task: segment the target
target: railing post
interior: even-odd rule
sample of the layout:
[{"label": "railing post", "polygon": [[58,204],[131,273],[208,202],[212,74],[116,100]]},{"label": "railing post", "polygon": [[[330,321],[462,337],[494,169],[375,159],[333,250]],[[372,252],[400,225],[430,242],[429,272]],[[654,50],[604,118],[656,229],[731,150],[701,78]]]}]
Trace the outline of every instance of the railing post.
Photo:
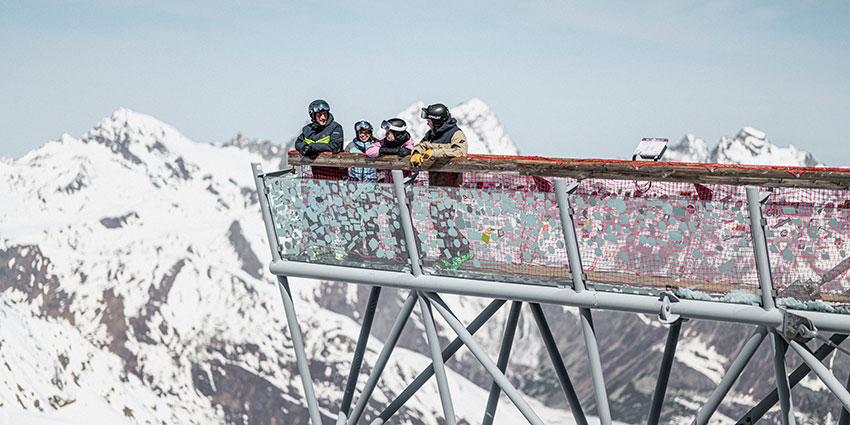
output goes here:
[{"label": "railing post", "polygon": [[408,253],[411,263],[411,270],[414,276],[418,276],[422,274],[421,265],[410,211],[408,205],[404,188],[403,178],[403,172],[400,170],[392,170],[392,179],[399,211],[399,216],[404,233]]},{"label": "railing post", "polygon": [[277,261],[281,259],[279,249],[278,241],[271,216],[271,212],[266,191],[267,190],[262,176],[264,175],[262,167],[260,163],[252,163],[251,165],[256,187],[260,207],[265,226],[273,261]]},{"label": "railing post", "polygon": [[[554,182],[564,237],[567,248],[569,265],[575,291],[579,293],[584,292],[586,288],[583,269],[581,263],[573,217],[573,212],[569,196],[578,186],[577,182],[568,188],[566,182],[563,178],[556,178]],[[608,425],[612,423],[607,392],[605,385],[598,345],[590,309],[580,307],[580,316],[595,393],[597,409],[601,424]]]},{"label": "railing post", "polygon": [[763,218],[761,206],[767,199],[767,193],[763,198],[757,187],[747,187],[746,190],[747,201],[749,210],[753,244],[758,275],[762,298],[762,305],[765,310],[771,310],[775,308],[772,290],[772,278],[764,228],[765,222]]}]

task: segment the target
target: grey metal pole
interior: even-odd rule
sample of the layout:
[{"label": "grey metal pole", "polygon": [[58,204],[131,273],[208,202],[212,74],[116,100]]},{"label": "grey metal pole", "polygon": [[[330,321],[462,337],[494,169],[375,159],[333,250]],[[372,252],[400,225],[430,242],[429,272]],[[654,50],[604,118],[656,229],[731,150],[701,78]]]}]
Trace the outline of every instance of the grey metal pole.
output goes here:
[{"label": "grey metal pole", "polygon": [[[769,410],[778,402],[778,396],[777,389],[773,389],[770,393],[738,420],[738,424],[755,424]],[[814,354],[817,359],[821,361],[834,351],[834,347],[829,344],[837,345],[841,344],[848,336],[844,334],[833,334],[830,338],[830,344],[824,343],[820,345]],[[800,365],[790,374],[789,379],[790,389],[795,386],[812,370],[804,363]],[[842,412],[846,411],[842,408]]]},{"label": "grey metal pole", "polygon": [[[518,301],[513,301],[510,309],[508,318],[505,325],[505,329],[497,363],[498,369],[503,373],[505,373],[513,343],[522,303]],[[499,386],[494,381],[491,385],[482,425],[492,425],[499,400],[500,390]]]},{"label": "grey metal pole", "polygon": [[278,241],[271,216],[270,208],[268,200],[266,196],[266,189],[265,184],[262,178],[263,174],[261,163],[251,163],[260,207],[273,260],[278,262],[281,258],[278,248]]},{"label": "grey metal pole", "polygon": [[430,302],[420,293],[418,296],[419,304],[425,328],[434,369],[445,420],[445,423],[449,425],[456,425],[457,421],[455,415],[444,364],[442,358],[439,341],[431,309]]},{"label": "grey metal pole", "polygon": [[544,342],[546,348],[562,389],[566,397],[573,415],[578,425],[589,425],[582,408],[577,394],[570,380],[568,373],[544,313],[540,305],[536,303],[529,303],[530,307]]},{"label": "grey metal pole", "polygon": [[410,212],[409,210],[403,183],[403,174],[401,170],[392,170],[392,176],[394,189],[399,210],[399,215],[404,232],[407,250],[411,264],[411,271],[414,276],[418,276],[422,274],[420,259]]},{"label": "grey metal pole", "polygon": [[426,293],[435,308],[464,343],[473,355],[481,364],[502,390],[511,400],[524,417],[533,425],[543,425],[542,421],[533,410],[521,394],[498,369],[496,365],[488,356],[485,350],[476,342],[472,336],[447,308],[439,297],[432,293]]},{"label": "grey metal pole", "polygon": [[719,405],[739,376],[765,337],[768,332],[762,327],[758,327],[754,333],[748,338],[738,355],[733,361],[721,381],[717,386],[704,405],[698,412],[693,423],[697,425],[705,425],[716,410]]},{"label": "grey metal pole", "polygon": [[304,389],[304,394],[307,404],[310,418],[313,425],[321,425],[322,423],[314,390],[301,332],[297,319],[287,277],[283,276],[278,276],[279,288],[284,306],[287,323],[289,327],[295,353],[297,365]]},{"label": "grey metal pole", "polygon": [[659,421],[665,395],[679,337],[682,323],[681,319],[672,322],[668,331],[667,338],[660,368],[658,378],[653,396],[652,403],[647,423],[649,425],[657,425]]},{"label": "grey metal pole", "polygon": [[348,420],[348,425],[353,425],[357,424],[372,394],[394,348],[416,302],[417,297],[415,292],[411,291],[401,309],[385,341],[383,348],[375,362],[372,371]]},{"label": "grey metal pole", "polygon": [[793,404],[791,396],[790,388],[787,377],[787,373],[785,363],[785,356],[787,349],[787,345],[784,339],[774,331],[771,334],[771,338],[774,357],[774,369],[776,380],[776,385],[781,408],[781,416],[783,425],[796,425],[796,421],[793,412]]},{"label": "grey metal pole", "polygon": [[815,357],[807,348],[792,340],[787,340],[788,344],[812,370],[839,400],[845,409],[850,409],[850,393],[827,368],[819,361]]},{"label": "grey metal pole", "polygon": [[344,424],[347,420],[347,418],[353,398],[364,354],[370,334],[374,317],[382,288],[374,285],[371,289],[363,319],[359,336],[344,392],[343,398],[340,409],[337,424]]},{"label": "grey metal pole", "polygon": [[[850,425],[850,414],[846,408],[842,407],[839,417],[838,425]],[[850,390],[850,374],[848,374],[848,380],[846,386],[845,384],[845,389]]]},{"label": "grey metal pole", "polygon": [[[390,419],[398,410],[402,406],[421,388],[434,373],[433,365],[429,365],[398,395],[372,423],[372,425],[381,425]],[[505,300],[493,299],[467,327],[467,331],[471,334],[475,334],[504,304]],[[464,345],[460,338],[455,338],[442,352],[442,361],[445,362],[449,359]]]},{"label": "grey metal pole", "polygon": [[[583,268],[581,262],[569,194],[579,186],[575,184],[568,188],[566,182],[562,177],[554,180],[556,196],[558,203],[562,228],[568,253],[568,260],[575,290],[578,294],[586,291]],[[586,346],[591,375],[594,386],[597,411],[601,425],[612,425],[609,403],[594,326],[590,309],[580,307],[580,319]]]},{"label": "grey metal pole", "polygon": [[767,310],[771,310],[775,308],[772,292],[772,278],[764,228],[764,223],[761,208],[762,199],[758,188],[754,187],[746,187],[746,193],[749,211],[754,250],[756,257],[756,262],[761,291],[763,308]]}]

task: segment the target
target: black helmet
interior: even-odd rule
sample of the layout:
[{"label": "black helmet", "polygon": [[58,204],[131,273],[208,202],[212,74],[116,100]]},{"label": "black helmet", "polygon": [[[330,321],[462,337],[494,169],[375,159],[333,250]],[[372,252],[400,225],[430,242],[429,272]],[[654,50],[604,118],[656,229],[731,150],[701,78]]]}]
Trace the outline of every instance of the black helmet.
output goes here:
[{"label": "black helmet", "polygon": [[328,103],[321,99],[317,99],[310,103],[308,110],[309,115],[312,121],[315,121],[315,116],[314,118],[316,112],[325,111],[330,111],[330,107]]},{"label": "black helmet", "polygon": [[407,127],[405,121],[399,118],[392,118],[388,120],[384,120],[381,125],[381,128],[385,130],[390,130],[396,132],[401,132],[406,131]]},{"label": "black helmet", "polygon": [[437,126],[447,121],[451,118],[448,108],[445,105],[437,103],[439,104],[432,104],[426,107],[421,109],[420,117],[424,119],[432,119]]}]

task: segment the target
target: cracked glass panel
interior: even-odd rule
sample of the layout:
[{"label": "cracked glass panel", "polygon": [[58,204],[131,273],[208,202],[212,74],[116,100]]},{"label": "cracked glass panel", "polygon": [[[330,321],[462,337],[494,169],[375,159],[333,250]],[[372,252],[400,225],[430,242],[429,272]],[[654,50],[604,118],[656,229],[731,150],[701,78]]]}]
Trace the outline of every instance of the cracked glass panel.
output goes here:
[{"label": "cracked glass panel", "polygon": [[392,184],[325,179],[303,178],[291,176],[265,177],[265,183],[269,191],[268,197],[282,258],[288,260],[397,271],[409,268],[404,239]]},{"label": "cracked glass panel", "polygon": [[[641,288],[655,292],[670,291],[692,299],[694,294],[703,294],[710,299],[724,301],[727,294],[744,292],[757,294],[759,287],[751,238],[745,192],[743,187],[663,182],[620,181],[594,179],[583,181],[573,197],[577,235],[583,267],[589,281],[600,290],[621,291],[625,288]],[[759,299],[755,297],[732,297],[736,299]]]},{"label": "cracked glass panel", "polygon": [[848,191],[776,188],[763,207],[766,223],[765,233],[778,304],[791,308],[841,312],[846,313],[850,312],[850,250],[850,195]]}]

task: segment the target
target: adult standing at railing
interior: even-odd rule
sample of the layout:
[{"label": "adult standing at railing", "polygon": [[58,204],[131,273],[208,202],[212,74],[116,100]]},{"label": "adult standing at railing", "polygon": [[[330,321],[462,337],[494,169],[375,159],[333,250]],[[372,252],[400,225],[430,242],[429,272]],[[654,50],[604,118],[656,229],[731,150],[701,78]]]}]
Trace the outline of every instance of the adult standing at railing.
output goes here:
[{"label": "adult standing at railing", "polygon": [[[314,160],[321,153],[338,153],[342,150],[344,141],[343,128],[339,123],[335,122],[328,103],[320,98],[310,103],[308,110],[311,122],[302,128],[302,133],[296,138],[295,147],[302,155]],[[312,167],[312,173],[314,178],[335,179],[344,179],[347,171],[342,168],[332,167]]]},{"label": "adult standing at railing", "polygon": [[[464,132],[458,127],[456,119],[452,118],[446,105],[436,103],[421,109],[420,117],[426,119],[430,129],[419,144],[414,147],[410,165],[416,168],[428,163],[433,159],[439,159],[466,156],[468,152],[468,144]],[[455,189],[446,189],[446,199],[429,204],[429,211],[435,229],[446,245],[440,252],[435,267],[455,269],[473,257],[469,242],[455,224],[456,206],[462,204],[461,194]],[[463,174],[452,172],[429,172],[429,186],[460,188],[463,182]]]}]

